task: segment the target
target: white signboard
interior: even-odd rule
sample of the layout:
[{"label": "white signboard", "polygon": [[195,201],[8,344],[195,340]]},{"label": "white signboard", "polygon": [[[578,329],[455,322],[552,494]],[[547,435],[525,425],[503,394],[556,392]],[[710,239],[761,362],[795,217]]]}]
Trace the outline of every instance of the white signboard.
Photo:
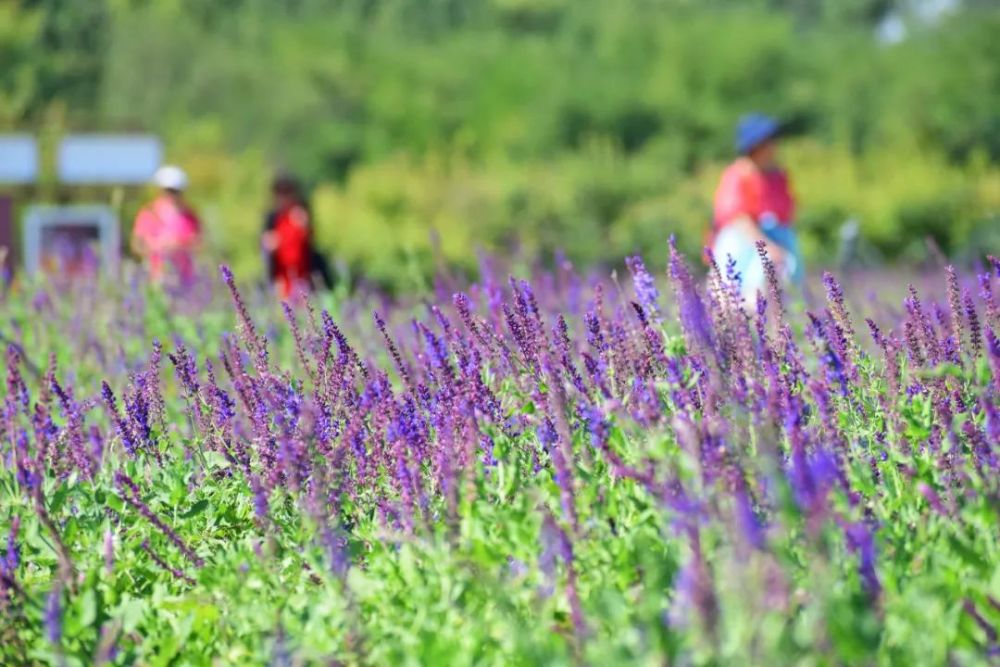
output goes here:
[{"label": "white signboard", "polygon": [[58,277],[71,277],[94,274],[98,271],[113,272],[118,265],[120,248],[118,220],[111,208],[101,205],[79,205],[75,206],[36,206],[28,209],[24,218],[23,229],[24,265],[27,272],[32,274],[42,271]]},{"label": "white signboard", "polygon": [[162,161],[162,145],[157,137],[149,135],[115,135],[94,134],[90,135],[72,135],[63,139],[58,147],[57,168],[60,181],[67,184],[105,184],[118,185],[141,184],[149,181]]},{"label": "white signboard", "polygon": [[33,137],[26,135],[0,135],[0,183],[17,184],[33,183],[37,180],[39,169],[39,160],[37,143]]}]

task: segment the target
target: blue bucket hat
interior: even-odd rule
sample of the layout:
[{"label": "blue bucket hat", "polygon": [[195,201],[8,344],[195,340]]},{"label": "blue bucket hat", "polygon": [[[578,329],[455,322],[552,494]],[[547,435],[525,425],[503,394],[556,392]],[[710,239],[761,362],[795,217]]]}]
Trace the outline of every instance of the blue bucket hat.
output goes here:
[{"label": "blue bucket hat", "polygon": [[779,135],[782,129],[782,124],[774,118],[760,113],[751,113],[741,117],[738,122],[735,135],[735,144],[737,152],[743,156],[762,143]]}]

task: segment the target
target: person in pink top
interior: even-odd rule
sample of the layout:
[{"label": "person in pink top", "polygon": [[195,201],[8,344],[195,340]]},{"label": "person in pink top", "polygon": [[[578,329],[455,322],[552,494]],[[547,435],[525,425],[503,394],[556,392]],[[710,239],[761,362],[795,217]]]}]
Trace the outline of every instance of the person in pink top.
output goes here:
[{"label": "person in pink top", "polygon": [[144,259],[153,282],[162,283],[171,273],[183,285],[190,284],[194,277],[194,252],[201,240],[201,227],[199,219],[184,200],[183,193],[189,181],[184,171],[175,166],[167,165],[159,169],[154,176],[153,182],[161,189],[160,195],[140,211],[135,221],[132,237],[132,250]]},{"label": "person in pink top", "polygon": [[777,163],[777,145],[782,126],[775,119],[759,114],[750,114],[740,119],[736,134],[737,159],[726,168],[721,177],[715,194],[710,246],[717,261],[723,269],[728,261],[734,262],[736,271],[739,275],[744,296],[754,302],[757,290],[766,291],[764,270],[754,244],[763,240],[768,255],[777,267],[781,276],[787,282],[799,285],[803,276],[803,266],[799,255],[797,239],[793,226],[796,209],[787,174]]}]

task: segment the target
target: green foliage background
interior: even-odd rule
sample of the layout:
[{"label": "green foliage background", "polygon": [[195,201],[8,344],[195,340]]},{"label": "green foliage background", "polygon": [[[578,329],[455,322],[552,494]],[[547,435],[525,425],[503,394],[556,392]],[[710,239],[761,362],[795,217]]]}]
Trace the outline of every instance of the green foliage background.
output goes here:
[{"label": "green foliage background", "polygon": [[[259,268],[255,237],[271,171],[280,166],[300,172],[313,190],[320,240],[326,250],[371,279],[403,289],[428,273],[435,259],[429,229],[436,229],[444,259],[471,269],[475,245],[501,251],[516,241],[530,250],[564,249],[579,262],[611,260],[638,249],[658,264],[671,232],[693,253],[702,242],[717,172],[731,156],[732,125],[740,113],[755,108],[787,117],[798,131],[785,152],[800,196],[806,249],[814,263],[828,262],[840,222],[856,216],[873,248],[889,259],[913,259],[931,234],[946,252],[966,257],[1000,248],[1000,40],[1000,12],[995,3],[964,0],[933,21],[921,18],[928,3],[917,0],[175,0],[14,0],[0,8],[0,129],[29,129],[51,138],[72,130],[148,130],[164,136],[170,157],[193,172],[193,195],[211,224],[210,242],[243,276]],[[887,16],[896,16],[907,28],[906,38],[893,44],[877,37]]]}]

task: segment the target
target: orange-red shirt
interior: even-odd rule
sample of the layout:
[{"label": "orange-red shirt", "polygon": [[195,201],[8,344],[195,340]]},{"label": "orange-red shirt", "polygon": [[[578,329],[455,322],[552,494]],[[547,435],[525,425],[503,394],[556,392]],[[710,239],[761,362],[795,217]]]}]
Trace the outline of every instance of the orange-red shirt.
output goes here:
[{"label": "orange-red shirt", "polygon": [[308,215],[302,207],[293,207],[277,213],[273,232],[277,241],[274,253],[275,277],[282,297],[287,298],[291,296],[295,287],[305,285],[309,280],[311,269],[310,237]]},{"label": "orange-red shirt", "polygon": [[735,219],[746,216],[758,222],[771,214],[780,225],[787,226],[793,222],[795,214],[795,204],[786,173],[781,169],[763,170],[747,158],[743,156],[727,167],[722,176],[714,197],[714,226],[716,231]]}]

